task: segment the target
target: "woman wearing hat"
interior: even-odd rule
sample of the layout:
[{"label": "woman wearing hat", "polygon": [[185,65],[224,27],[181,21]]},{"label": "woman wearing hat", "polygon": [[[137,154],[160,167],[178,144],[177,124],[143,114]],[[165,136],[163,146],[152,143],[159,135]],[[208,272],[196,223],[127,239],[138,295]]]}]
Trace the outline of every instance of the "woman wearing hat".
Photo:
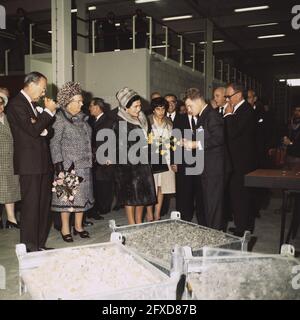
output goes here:
[{"label": "woman wearing hat", "polygon": [[[13,139],[9,125],[5,114],[4,113],[4,108],[7,104],[8,100],[7,96],[4,93],[0,92],[0,204],[5,204],[5,207],[7,214],[6,228],[19,228],[19,225],[15,217],[14,203],[21,199],[20,194],[19,177],[16,175],[14,175],[13,158]],[[3,227],[2,219],[0,215],[0,228],[4,228]]]},{"label": "woman wearing hat", "polygon": [[74,236],[78,234],[82,238],[89,238],[89,233],[83,229],[83,213],[92,208],[94,204],[92,180],[92,160],[91,139],[92,131],[87,121],[88,118],[81,110],[83,103],[82,91],[78,83],[71,82],[67,82],[58,92],[57,100],[61,110],[57,113],[55,123],[53,124],[54,134],[50,142],[50,146],[52,161],[54,165],[56,176],[61,172],[67,171],[73,166],[77,176],[84,178],[80,184],[73,202],[57,196],[55,192],[53,193],[52,204],[52,211],[61,212],[62,225],[61,234],[64,241],[69,242],[73,242],[73,238],[70,231],[69,217],[71,212],[75,213],[75,225],[73,229]]},{"label": "woman wearing hat", "polygon": [[124,205],[129,224],[142,223],[143,210],[144,206],[155,205],[157,200],[156,197],[154,181],[151,167],[148,163],[144,164],[140,163],[133,163],[128,158],[126,164],[119,163],[119,155],[121,151],[119,143],[126,142],[127,159],[131,148],[138,141],[130,141],[129,136],[135,129],[139,129],[143,140],[144,147],[147,148],[148,128],[147,118],[141,110],[141,98],[135,91],[128,88],[123,88],[118,92],[116,96],[119,103],[119,109],[117,119],[113,126],[116,133],[117,143],[117,164],[115,170],[115,176],[117,200],[117,204],[121,206]]}]

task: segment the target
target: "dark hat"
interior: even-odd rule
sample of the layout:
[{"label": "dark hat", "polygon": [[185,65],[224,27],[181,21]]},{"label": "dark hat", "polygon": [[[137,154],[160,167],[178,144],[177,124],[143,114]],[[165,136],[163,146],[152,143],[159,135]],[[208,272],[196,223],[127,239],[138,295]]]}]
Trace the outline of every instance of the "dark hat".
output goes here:
[{"label": "dark hat", "polygon": [[64,84],[59,91],[57,96],[57,100],[58,104],[62,107],[66,107],[70,102],[74,96],[83,94],[82,93],[82,90],[80,84],[76,82],[71,82],[71,81]]}]

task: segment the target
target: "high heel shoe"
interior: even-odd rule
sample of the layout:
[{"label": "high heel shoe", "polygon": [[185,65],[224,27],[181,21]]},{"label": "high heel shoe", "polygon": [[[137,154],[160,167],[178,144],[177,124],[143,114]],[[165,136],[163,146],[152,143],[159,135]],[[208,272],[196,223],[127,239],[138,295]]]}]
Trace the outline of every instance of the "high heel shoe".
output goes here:
[{"label": "high heel shoe", "polygon": [[12,228],[20,229],[19,223],[18,222],[16,223],[12,222],[8,220],[6,222],[6,226],[5,224],[6,229],[14,229]]},{"label": "high heel shoe", "polygon": [[75,227],[73,227],[73,235],[76,236],[77,234],[82,238],[89,238],[89,232],[84,230],[80,232],[75,229]]},{"label": "high heel shoe", "polygon": [[63,235],[61,231],[61,233],[62,239],[66,242],[71,243],[69,242],[74,242],[72,235],[70,234]]}]

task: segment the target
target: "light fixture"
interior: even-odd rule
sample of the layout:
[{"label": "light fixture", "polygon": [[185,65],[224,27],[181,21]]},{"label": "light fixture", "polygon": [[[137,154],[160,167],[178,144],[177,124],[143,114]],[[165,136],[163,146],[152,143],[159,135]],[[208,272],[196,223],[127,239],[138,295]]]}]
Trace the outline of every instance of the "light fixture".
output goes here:
[{"label": "light fixture", "polygon": [[300,80],[299,78],[297,79],[289,79],[285,80],[287,81],[287,85],[290,86],[300,86]]},{"label": "light fixture", "polygon": [[263,6],[249,7],[243,8],[239,8],[234,10],[234,12],[238,13],[241,12],[253,11],[260,10],[269,9],[269,6],[267,5]]},{"label": "light fixture", "polygon": [[135,3],[138,4],[146,3],[153,2],[157,2],[161,0],[135,0]]},{"label": "light fixture", "polygon": [[119,49],[114,49],[115,53],[116,52],[122,51]]},{"label": "light fixture", "polygon": [[115,26],[118,27],[120,26],[120,23],[115,23]]},{"label": "light fixture", "polygon": [[[213,40],[212,43],[222,43],[225,41],[223,40],[219,39],[221,40]],[[202,41],[202,42],[199,43],[201,44],[207,44],[207,42],[206,41]]]},{"label": "light fixture", "polygon": [[285,37],[285,34],[275,34],[273,35],[269,35],[259,36],[256,38],[261,39],[274,38]]},{"label": "light fixture", "polygon": [[186,60],[185,63],[192,63],[192,60]]},{"label": "light fixture", "polygon": [[285,82],[287,80],[283,79],[279,79],[279,82]]},{"label": "light fixture", "polygon": [[180,16],[166,17],[161,20],[165,21],[172,21],[176,20],[189,19],[193,17],[193,15],[184,15]]},{"label": "light fixture", "polygon": [[276,57],[285,56],[291,56],[296,54],[293,52],[289,52],[291,53],[281,53],[273,54],[272,56]]},{"label": "light fixture", "polygon": [[97,9],[96,6],[89,6],[88,9],[90,11],[95,11]]},{"label": "light fixture", "polygon": [[77,13],[77,9],[71,9],[71,13]]},{"label": "light fixture", "polygon": [[269,23],[257,24],[249,25],[248,28],[253,28],[258,27],[271,26],[280,24],[276,22],[275,22],[273,23]]},{"label": "light fixture", "polygon": [[136,5],[137,4],[151,2],[157,2],[161,0],[135,0]]},{"label": "light fixture", "polygon": [[206,31],[202,30],[198,30],[194,31],[189,31],[183,33],[185,34],[192,34],[203,33]]},{"label": "light fixture", "polygon": [[52,30],[49,30],[48,33],[51,34],[53,33]]},{"label": "light fixture", "polygon": [[[152,46],[152,49],[165,48],[166,48],[166,46],[165,44],[161,45],[158,45]],[[170,45],[167,46],[168,48],[169,46]]]}]

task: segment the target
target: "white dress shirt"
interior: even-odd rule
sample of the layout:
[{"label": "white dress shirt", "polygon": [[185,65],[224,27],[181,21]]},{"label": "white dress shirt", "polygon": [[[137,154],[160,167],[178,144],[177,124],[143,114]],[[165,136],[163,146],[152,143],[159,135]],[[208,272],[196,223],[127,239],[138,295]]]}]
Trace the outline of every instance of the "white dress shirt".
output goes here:
[{"label": "white dress shirt", "polygon": [[[46,112],[52,117],[54,116],[54,115],[51,111],[46,108],[44,109],[39,106],[38,105],[35,109],[34,106],[32,104],[31,98],[28,96],[24,90],[21,90],[21,92],[27,100],[29,103],[36,117],[38,116],[38,111],[41,115],[41,113]],[[47,136],[48,134],[48,133],[47,129],[44,129],[40,136]]]},{"label": "white dress shirt", "polygon": [[173,123],[176,115],[176,111],[175,111],[172,113],[167,112],[167,116],[169,119],[170,117]]},{"label": "white dress shirt", "polygon": [[95,121],[97,122],[103,115],[104,113],[103,112],[97,116]]}]

